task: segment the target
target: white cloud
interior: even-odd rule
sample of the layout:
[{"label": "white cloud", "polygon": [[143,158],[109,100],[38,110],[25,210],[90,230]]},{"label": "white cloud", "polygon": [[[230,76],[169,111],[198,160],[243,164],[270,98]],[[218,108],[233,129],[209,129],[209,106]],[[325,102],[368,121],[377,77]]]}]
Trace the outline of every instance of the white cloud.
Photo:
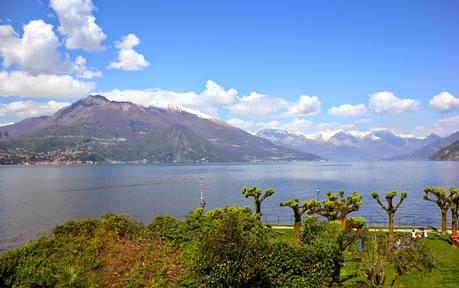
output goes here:
[{"label": "white cloud", "polygon": [[92,82],[84,82],[67,75],[47,75],[43,74],[35,76],[25,72],[18,71],[9,73],[9,72],[4,71],[0,73],[0,96],[12,96],[32,98],[78,98],[87,95],[96,85]]},{"label": "white cloud", "polygon": [[239,99],[238,103],[229,107],[232,111],[239,114],[252,116],[257,117],[271,117],[274,113],[287,106],[288,102],[281,98],[274,97],[253,92],[249,95],[243,97]]},{"label": "white cloud", "polygon": [[51,8],[55,11],[59,19],[60,24],[59,29],[60,33],[66,36],[65,44],[68,49],[82,49],[90,51],[99,50],[103,50],[104,48],[101,44],[102,41],[106,39],[106,36],[100,27],[95,22],[96,18],[91,14],[95,8],[91,0],[51,0],[50,3]]},{"label": "white cloud", "polygon": [[459,115],[455,116],[453,116],[437,120],[436,122],[430,125],[420,126],[415,127],[416,133],[416,134],[421,135],[428,135],[432,133],[439,134],[437,135],[443,136],[447,136],[454,132],[459,131]]},{"label": "white cloud", "polygon": [[335,106],[329,109],[328,112],[330,115],[344,117],[353,117],[360,116],[365,113],[367,111],[366,107],[362,102],[361,104],[355,105],[346,104],[338,106],[338,107]]},{"label": "white cloud", "polygon": [[278,129],[290,131],[303,131],[309,128],[313,125],[312,121],[296,118],[295,118],[289,122],[283,123],[276,120],[266,122],[262,121],[244,120],[236,118],[232,118],[225,122],[231,125],[242,129],[251,132],[256,132],[265,129]]},{"label": "white cloud", "polygon": [[128,101],[142,105],[162,107],[167,107],[171,105],[175,105],[191,109],[214,116],[217,116],[219,108],[230,106],[238,101],[237,91],[233,89],[226,90],[214,82],[210,80],[206,84],[206,88],[202,93],[188,92],[183,92],[183,93],[165,90],[154,90],[150,89],[144,90],[114,90],[107,92],[100,92],[100,94],[106,96],[109,100],[124,101]]},{"label": "white cloud", "polygon": [[0,25],[0,54],[3,58],[3,67],[8,68],[14,66],[22,71],[26,71],[33,75],[46,74],[76,74],[77,77],[82,78],[89,79],[102,76],[101,72],[94,69],[86,67],[86,59],[80,55],[75,59],[75,63],[71,63],[68,59],[64,60],[58,50],[60,44],[57,36],[53,30],[53,26],[40,20],[34,20],[24,26],[24,34],[20,38],[11,25]]},{"label": "white cloud", "polygon": [[6,104],[0,104],[0,117],[5,117],[17,119],[22,119],[26,118],[39,116],[50,115],[54,113],[58,110],[66,106],[70,105],[70,103],[52,101],[46,102],[24,101],[17,101]]},{"label": "white cloud", "polygon": [[226,122],[231,125],[238,128],[248,131],[258,130],[256,129],[258,129],[257,124],[257,123],[251,120],[246,121],[241,119],[236,118],[232,118],[226,121]]},{"label": "white cloud", "polygon": [[317,96],[311,96],[301,95],[299,101],[295,104],[288,110],[288,114],[291,115],[315,115],[320,113],[321,102]]},{"label": "white cloud", "polygon": [[150,65],[145,59],[143,55],[136,52],[133,47],[139,44],[141,40],[137,36],[133,34],[129,34],[122,39],[122,41],[117,43],[115,47],[119,49],[118,53],[118,57],[117,61],[110,63],[109,68],[120,69],[131,71],[140,70],[145,68]]},{"label": "white cloud", "polygon": [[208,103],[214,106],[227,106],[235,104],[238,101],[237,90],[233,89],[230,89],[227,91],[216,83],[214,81],[208,80],[206,84],[206,89],[200,94],[205,100]]},{"label": "white cloud", "polygon": [[419,101],[412,99],[403,99],[397,98],[392,92],[385,91],[379,92],[374,94],[370,96],[370,103],[369,108],[376,114],[395,113],[408,112],[418,111],[421,105]]},{"label": "white cloud", "polygon": [[62,60],[60,55],[57,49],[60,45],[59,40],[53,30],[53,26],[40,20],[34,20],[23,26],[24,32],[21,38],[10,25],[0,25],[0,53],[3,58],[3,67],[8,68],[15,66],[32,74],[47,73],[65,73],[72,70],[72,64],[67,60]]},{"label": "white cloud", "polygon": [[78,56],[75,60],[74,69],[77,74],[77,77],[87,79],[91,79],[95,77],[100,77],[102,76],[102,72],[97,70],[93,68],[88,68],[86,65],[86,60],[83,56]]},{"label": "white cloud", "polygon": [[353,128],[355,125],[351,123],[349,124],[343,124],[336,122],[324,122],[326,123],[322,123],[317,126],[320,130],[345,130]]},{"label": "white cloud", "polygon": [[361,124],[371,122],[371,119],[367,118],[363,118],[359,119],[353,122],[356,124]]},{"label": "white cloud", "polygon": [[453,111],[459,109],[459,99],[448,92],[445,91],[433,97],[429,102],[430,106],[436,111],[441,113],[445,113]]},{"label": "white cloud", "polygon": [[266,117],[286,106],[288,102],[282,99],[260,94],[253,92],[248,96],[238,97],[236,89],[226,90],[214,82],[210,80],[206,83],[206,88],[202,93],[190,92],[179,92],[164,90],[153,90],[149,89],[145,90],[115,90],[108,92],[101,92],[100,94],[106,96],[108,99],[120,101],[129,101],[143,105],[149,105],[161,107],[167,107],[170,105],[175,105],[199,111],[213,116],[217,116],[219,108],[227,108],[236,113],[258,117]]},{"label": "white cloud", "polygon": [[457,129],[459,129],[459,116],[453,116],[447,118],[441,119],[436,122],[436,126],[445,127],[453,127]]}]

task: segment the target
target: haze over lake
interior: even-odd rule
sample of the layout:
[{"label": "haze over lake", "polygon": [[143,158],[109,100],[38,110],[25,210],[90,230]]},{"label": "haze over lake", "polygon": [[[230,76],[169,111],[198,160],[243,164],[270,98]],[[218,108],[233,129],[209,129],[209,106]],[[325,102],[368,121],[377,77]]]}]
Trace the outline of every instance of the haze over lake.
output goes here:
[{"label": "haze over lake", "polygon": [[396,224],[409,225],[426,225],[439,224],[440,214],[437,207],[432,203],[422,200],[422,190],[424,186],[459,186],[459,162],[407,162],[379,162],[346,163],[311,162],[211,165],[138,165],[38,166],[0,166],[0,249],[14,247],[38,236],[48,234],[52,226],[76,217],[99,216],[107,212],[126,213],[144,222],[148,222],[158,214],[169,214],[182,218],[191,210],[199,207],[199,195],[200,179],[204,178],[207,207],[209,209],[226,205],[252,205],[251,200],[243,198],[240,187],[256,185],[265,188],[274,187],[276,191],[274,195],[263,203],[262,210],[264,214],[263,220],[275,223],[288,223],[291,219],[291,209],[278,206],[279,201],[298,197],[303,200],[317,197],[316,189],[320,188],[320,198],[323,199],[327,190],[337,191],[343,188],[347,193],[355,191],[363,194],[363,204],[359,212],[350,215],[367,217],[369,224],[384,224],[385,213],[370,196],[371,191],[386,192],[393,189],[409,191],[409,195],[397,214]]}]

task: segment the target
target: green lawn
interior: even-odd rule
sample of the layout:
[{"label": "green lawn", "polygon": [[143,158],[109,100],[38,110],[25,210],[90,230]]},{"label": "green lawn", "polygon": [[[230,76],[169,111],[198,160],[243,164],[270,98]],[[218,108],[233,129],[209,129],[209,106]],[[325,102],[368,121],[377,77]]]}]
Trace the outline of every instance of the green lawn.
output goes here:
[{"label": "green lawn", "polygon": [[277,229],[274,227],[273,226],[273,230],[276,234],[276,240],[280,241],[281,242],[289,242],[293,240],[294,234],[294,230],[292,229]]},{"label": "green lawn", "polygon": [[[448,288],[459,287],[459,248],[454,247],[449,242],[449,236],[442,236],[436,233],[430,233],[430,238],[418,240],[424,242],[432,251],[433,256],[435,260],[435,268],[430,272],[421,273],[414,271],[399,277],[396,282],[396,287],[414,287],[418,288],[427,287],[437,287]],[[359,283],[366,282],[362,276],[358,275],[352,275],[355,271],[356,263],[352,261],[352,256],[345,251],[346,266],[341,271],[341,276],[343,287],[355,287]],[[388,283],[392,276],[393,269],[388,269],[386,281]]]},{"label": "green lawn", "polygon": [[[415,271],[401,276],[396,280],[396,287],[414,287],[418,288],[427,287],[437,287],[448,288],[459,287],[459,248],[455,247],[450,244],[448,236],[443,236],[437,233],[430,233],[428,238],[418,240],[424,242],[432,251],[435,261],[435,267],[431,272],[421,273]],[[344,257],[346,261],[346,266],[341,269],[341,278],[343,287],[356,287],[360,283],[363,287],[367,287],[365,278],[360,275],[355,275],[357,263],[353,261],[352,255],[345,251]],[[283,242],[290,242],[293,238],[293,229],[277,229],[273,225],[273,229],[277,236],[276,239]],[[393,269],[388,269],[387,279],[391,279]]]}]

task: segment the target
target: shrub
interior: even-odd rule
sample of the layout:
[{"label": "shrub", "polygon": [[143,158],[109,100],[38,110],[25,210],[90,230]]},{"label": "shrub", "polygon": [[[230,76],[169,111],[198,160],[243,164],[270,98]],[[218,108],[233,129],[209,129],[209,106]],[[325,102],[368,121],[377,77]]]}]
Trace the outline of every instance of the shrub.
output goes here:
[{"label": "shrub", "polygon": [[266,266],[265,271],[266,275],[269,280],[269,287],[329,287],[334,280],[327,263],[324,262],[323,252],[319,249],[317,249],[311,245],[297,245],[293,246],[285,243],[276,243],[269,246],[265,252]]},{"label": "shrub", "polygon": [[143,229],[142,223],[137,222],[124,215],[117,214],[113,214],[109,213],[101,217],[101,225],[102,227],[115,232],[121,237],[126,237],[130,239],[137,238],[135,237],[139,236]]},{"label": "shrub", "polygon": [[226,207],[222,210],[218,209],[207,214],[203,217],[209,217],[215,221],[208,233],[202,240],[198,247],[196,258],[192,267],[192,274],[198,285],[202,285],[205,287],[265,287],[267,282],[264,274],[263,251],[267,244],[267,237],[263,230],[266,230],[261,223],[251,212],[239,207]]},{"label": "shrub", "polygon": [[68,221],[63,224],[55,226],[52,231],[54,235],[58,236],[80,236],[93,237],[96,229],[98,225],[99,220],[92,218],[84,218],[86,219],[72,220]]},{"label": "shrub", "polygon": [[179,238],[181,234],[181,222],[175,218],[171,216],[165,215],[159,215],[148,225],[147,229],[150,236],[164,240],[174,240]]}]

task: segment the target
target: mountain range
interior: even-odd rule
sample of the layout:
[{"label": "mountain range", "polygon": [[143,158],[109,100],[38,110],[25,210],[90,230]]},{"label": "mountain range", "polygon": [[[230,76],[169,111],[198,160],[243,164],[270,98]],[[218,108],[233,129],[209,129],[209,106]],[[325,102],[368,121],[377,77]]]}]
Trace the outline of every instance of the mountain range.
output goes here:
[{"label": "mountain range", "polygon": [[341,131],[334,134],[327,138],[318,136],[314,137],[309,137],[299,132],[274,129],[264,129],[255,134],[271,141],[274,143],[302,151],[307,151],[321,156],[330,160],[341,161],[384,160],[429,160],[443,147],[459,139],[459,131],[447,137],[443,138],[435,134],[422,138],[398,135],[388,130],[381,129],[362,134],[345,131]]},{"label": "mountain range", "polygon": [[439,150],[432,158],[434,160],[450,160],[459,161],[459,140],[458,140],[453,143],[446,146]]},{"label": "mountain range", "polygon": [[[102,96],[93,94],[57,111],[54,115],[30,118],[11,125],[0,127],[0,164],[36,163],[146,162],[165,163],[188,162],[244,162],[306,160],[357,161],[380,160],[424,160],[429,159],[442,160],[455,159],[457,144],[443,151],[442,148],[459,140],[459,131],[443,138],[433,134],[423,138],[396,134],[388,130],[381,129],[368,132],[341,131],[331,135],[307,136],[299,132],[274,129],[264,129],[254,135],[210,116],[173,106],[167,107],[147,107],[127,102],[111,101]],[[435,155],[442,149],[441,156]]]},{"label": "mountain range", "polygon": [[54,115],[27,119],[11,125],[0,127],[0,163],[7,164],[52,162],[56,163],[105,162],[131,162],[135,161],[152,162],[243,162],[289,160],[322,160],[319,156],[306,152],[275,144],[268,140],[253,135],[219,120],[193,114],[176,107],[163,108],[153,107],[146,107],[128,102],[109,101],[103,96],[94,95],[82,99],[58,111]]}]

